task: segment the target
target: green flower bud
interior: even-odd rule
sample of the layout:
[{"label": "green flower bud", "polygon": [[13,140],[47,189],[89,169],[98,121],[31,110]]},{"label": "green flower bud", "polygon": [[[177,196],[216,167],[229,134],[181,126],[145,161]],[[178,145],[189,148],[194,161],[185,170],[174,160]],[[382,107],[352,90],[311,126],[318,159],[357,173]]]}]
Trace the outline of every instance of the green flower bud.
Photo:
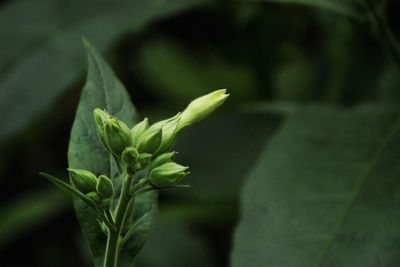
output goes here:
[{"label": "green flower bud", "polygon": [[184,127],[191,124],[195,123],[205,118],[224,102],[229,95],[230,94],[226,94],[226,89],[220,89],[203,96],[197,98],[190,103],[187,107],[180,115],[180,119],[178,123],[177,130],[178,131]]},{"label": "green flower bud", "polygon": [[97,134],[100,141],[104,148],[108,150],[108,148],[105,139],[105,129],[108,119],[109,121],[110,116],[108,113],[98,108],[97,107],[94,111],[94,118],[97,130]]},{"label": "green flower bud", "polygon": [[105,127],[105,140],[110,151],[111,152],[116,155],[121,155],[125,148],[131,146],[131,133],[129,129],[126,125],[126,124],[119,120],[115,118],[110,118],[107,122],[106,126]]},{"label": "green flower bud", "polygon": [[86,196],[93,200],[93,201],[97,203],[101,203],[101,196],[96,192],[90,192],[86,194]]},{"label": "green flower bud", "polygon": [[148,129],[149,125],[148,118],[145,118],[144,120],[134,126],[130,131],[131,131],[132,141],[132,145],[135,146],[137,145],[137,141],[138,141],[140,136]]},{"label": "green flower bud", "polygon": [[161,129],[162,131],[161,143],[158,149],[155,153],[160,154],[165,151],[172,145],[175,140],[177,134],[176,133],[176,128],[178,124],[180,114],[179,113],[173,117],[157,122],[150,126],[149,131],[154,130]]},{"label": "green flower bud", "polygon": [[164,153],[160,155],[153,160],[150,165],[150,169],[153,169],[159,166],[165,164],[163,163],[171,162],[173,158],[176,154],[177,153],[173,151],[173,152]]},{"label": "green flower bud", "polygon": [[96,187],[96,191],[104,198],[111,198],[114,194],[114,189],[112,181],[106,176],[104,175],[100,175],[98,178]]},{"label": "green flower bud", "polygon": [[147,166],[150,162],[152,157],[152,154],[146,153],[141,153],[139,156],[139,161],[140,165],[142,168]]},{"label": "green flower bud", "polygon": [[80,191],[85,194],[96,190],[97,179],[95,175],[89,171],[81,169],[77,169],[69,168],[68,169],[72,184]]},{"label": "green flower bud", "polygon": [[188,174],[189,173],[185,171],[189,168],[180,165],[174,162],[168,162],[151,170],[149,177],[150,183],[155,186],[160,187],[164,187],[169,186],[178,181]]},{"label": "green flower bud", "polygon": [[132,166],[138,161],[139,157],[139,153],[135,147],[128,147],[123,151],[122,155],[122,159],[127,165]]},{"label": "green flower bud", "polygon": [[140,137],[138,141],[138,149],[140,153],[147,153],[151,154],[155,153],[160,146],[162,137],[162,129],[150,129],[150,128],[144,132]]}]

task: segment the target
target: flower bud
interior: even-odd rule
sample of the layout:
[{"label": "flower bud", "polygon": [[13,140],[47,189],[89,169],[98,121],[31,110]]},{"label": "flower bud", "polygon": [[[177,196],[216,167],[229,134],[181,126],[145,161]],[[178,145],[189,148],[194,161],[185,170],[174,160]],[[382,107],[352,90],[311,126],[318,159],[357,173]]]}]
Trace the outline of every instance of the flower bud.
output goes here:
[{"label": "flower bud", "polygon": [[173,152],[164,153],[160,155],[153,160],[150,165],[150,169],[153,169],[159,166],[165,164],[163,163],[171,162],[173,158],[176,154],[177,153],[173,151]]},{"label": "flower bud", "polygon": [[72,183],[78,190],[85,194],[96,190],[97,179],[95,175],[89,171],[81,169],[77,169],[69,168],[68,169]]},{"label": "flower bud", "polygon": [[177,130],[178,131],[184,127],[191,124],[195,123],[205,118],[224,102],[229,95],[230,94],[226,94],[226,89],[220,89],[203,96],[199,97],[192,101],[180,115],[180,119],[178,123]]},{"label": "flower bud", "polygon": [[185,171],[189,168],[180,165],[174,162],[168,162],[151,170],[149,177],[150,183],[155,186],[160,187],[164,187],[169,186],[178,181],[188,174],[189,173]]},{"label": "flower bud", "polygon": [[135,146],[137,145],[137,142],[140,136],[148,129],[149,125],[148,118],[145,118],[144,120],[137,124],[130,130],[131,132],[132,141],[132,145]]},{"label": "flower bud", "polygon": [[96,192],[90,192],[86,194],[86,196],[93,200],[95,202],[99,204],[100,202],[101,204],[101,199],[100,195]]},{"label": "flower bud", "polygon": [[125,148],[131,146],[131,134],[129,128],[121,121],[115,118],[110,118],[107,122],[107,123],[105,127],[105,140],[110,151],[111,152],[116,155],[121,155]]},{"label": "flower bud", "polygon": [[100,175],[98,178],[96,187],[96,191],[104,198],[111,198],[114,194],[114,189],[112,181],[106,176],[104,175]]},{"label": "flower bud", "polygon": [[100,141],[104,148],[108,149],[105,139],[105,127],[110,117],[110,115],[106,112],[98,108],[97,107],[94,111],[94,118],[97,130],[97,134]]},{"label": "flower bud", "polygon": [[138,141],[138,149],[140,153],[147,153],[151,154],[155,153],[160,146],[162,137],[162,129],[152,129],[150,128],[144,132],[140,137]]},{"label": "flower bud", "polygon": [[165,151],[172,145],[175,140],[177,134],[176,133],[176,128],[178,124],[180,114],[178,112],[178,114],[170,118],[157,122],[150,126],[149,131],[161,129],[162,131],[161,143],[158,149],[155,153],[160,154]]},{"label": "flower bud", "polygon": [[139,162],[141,167],[143,168],[147,166],[150,162],[152,157],[152,154],[146,153],[141,153],[139,156]]},{"label": "flower bud", "polygon": [[127,165],[132,166],[137,162],[139,158],[139,154],[136,148],[134,147],[128,147],[123,151],[122,155],[122,159]]}]

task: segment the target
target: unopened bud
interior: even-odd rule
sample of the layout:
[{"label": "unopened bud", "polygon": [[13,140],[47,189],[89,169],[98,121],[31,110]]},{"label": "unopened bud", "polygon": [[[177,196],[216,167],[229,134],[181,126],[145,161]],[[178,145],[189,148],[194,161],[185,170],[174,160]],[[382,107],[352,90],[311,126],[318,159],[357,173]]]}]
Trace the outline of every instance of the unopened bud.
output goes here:
[{"label": "unopened bud", "polygon": [[85,194],[96,190],[97,179],[95,175],[89,171],[81,169],[77,169],[69,168],[68,169],[72,183],[78,190]]},{"label": "unopened bud", "polygon": [[195,123],[205,118],[224,102],[229,95],[230,94],[226,94],[226,89],[220,89],[200,97],[193,100],[180,115],[180,119],[178,123],[177,130],[178,131],[184,127],[191,124]]},{"label": "unopened bud", "polygon": [[170,118],[157,122],[150,126],[149,131],[161,129],[162,133],[161,141],[160,145],[158,149],[155,153],[160,154],[167,150],[173,143],[175,141],[176,135],[177,135],[176,130],[178,123],[180,114],[178,112],[178,114]]},{"label": "unopened bud", "polygon": [[133,165],[137,162],[139,157],[139,153],[135,147],[128,147],[123,151],[122,156],[122,160],[128,165]]},{"label": "unopened bud", "polygon": [[140,137],[138,141],[138,149],[140,153],[147,153],[151,154],[155,153],[160,146],[162,137],[162,130],[160,129],[155,129],[153,130],[149,128],[148,130],[143,133]]},{"label": "unopened bud", "polygon": [[136,146],[140,136],[148,129],[149,125],[148,118],[145,118],[144,120],[134,126],[130,131],[131,131],[132,143],[133,146]]},{"label": "unopened bud", "polygon": [[104,198],[110,198],[112,197],[114,193],[114,189],[112,181],[106,176],[104,175],[100,175],[98,178],[97,184],[96,187],[97,192]]},{"label": "unopened bud", "polygon": [[153,160],[152,161],[150,167],[150,169],[153,169],[168,162],[171,162],[173,158],[176,154],[177,153],[173,151],[173,152],[164,153],[160,155]]},{"label": "unopened bud", "polygon": [[94,118],[96,126],[97,132],[98,137],[100,141],[104,148],[108,150],[108,148],[105,139],[105,127],[110,116],[108,113],[98,108],[97,107],[94,111]]},{"label": "unopened bud", "polygon": [[174,162],[169,162],[161,165],[151,170],[150,174],[149,179],[152,185],[159,187],[164,187],[169,186],[178,181],[188,174],[189,173],[185,171],[189,168],[188,167],[182,166]]},{"label": "unopened bud", "polygon": [[86,194],[86,196],[93,200],[95,202],[99,204],[100,202],[101,204],[101,196],[96,192],[90,192]]},{"label": "unopened bud", "polygon": [[121,155],[125,148],[131,146],[131,135],[130,130],[126,125],[126,124],[119,120],[115,118],[110,118],[107,122],[105,129],[105,139],[108,147],[113,154],[117,155]]}]

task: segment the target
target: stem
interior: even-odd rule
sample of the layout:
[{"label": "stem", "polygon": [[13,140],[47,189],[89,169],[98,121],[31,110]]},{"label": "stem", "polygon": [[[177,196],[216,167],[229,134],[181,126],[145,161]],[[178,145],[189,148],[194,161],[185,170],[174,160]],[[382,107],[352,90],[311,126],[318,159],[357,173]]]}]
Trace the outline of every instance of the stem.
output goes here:
[{"label": "stem", "polygon": [[378,29],[379,32],[382,37],[387,48],[392,55],[394,60],[396,63],[399,70],[400,70],[400,48],[399,44],[389,26],[385,20],[379,15],[374,4],[371,0],[365,0],[366,5],[377,25]]},{"label": "stem", "polygon": [[109,234],[108,236],[106,250],[104,263],[104,267],[117,267],[118,264],[120,236],[125,217],[130,198],[128,194],[129,185],[130,185],[128,181],[130,177],[124,176],[123,180],[121,192],[118,204],[116,210],[115,220],[115,224],[116,230],[109,229]]}]

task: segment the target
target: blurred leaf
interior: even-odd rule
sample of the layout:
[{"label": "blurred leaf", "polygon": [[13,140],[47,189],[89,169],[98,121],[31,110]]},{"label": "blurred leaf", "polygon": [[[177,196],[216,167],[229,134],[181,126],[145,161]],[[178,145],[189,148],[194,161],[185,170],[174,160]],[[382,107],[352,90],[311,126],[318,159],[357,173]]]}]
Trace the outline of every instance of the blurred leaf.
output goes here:
[{"label": "blurred leaf", "polygon": [[212,260],[211,254],[205,240],[202,239],[200,235],[196,235],[186,224],[180,223],[174,223],[164,218],[156,221],[154,229],[150,235],[148,242],[140,253],[135,261],[135,266],[146,267],[160,267],[173,266],[177,267],[181,266],[202,267],[210,267],[217,266]]},{"label": "blurred leaf", "polygon": [[[111,114],[124,121],[131,127],[137,119],[137,114],[131,102],[130,102],[128,93],[109,67],[91,45],[85,42],[88,55],[89,70],[86,84],[82,92],[81,98],[71,133],[70,144],[68,154],[69,166],[73,168],[78,168],[90,170],[97,175],[102,174],[112,177],[113,181],[117,186],[120,185],[120,178],[113,158],[104,150],[97,137],[96,127],[93,117],[93,109],[98,108],[105,109]],[[156,194],[152,192],[141,195],[136,199],[133,215],[133,221],[137,220],[149,212],[150,214],[145,221],[141,223],[141,227],[137,228],[133,238],[124,247],[124,249],[129,249],[129,253],[122,249],[123,256],[120,262],[132,262],[136,254],[144,244],[147,233],[150,229],[156,207]],[[106,237],[101,230],[94,214],[81,200],[75,198],[75,206],[78,218],[84,233],[89,242],[95,262],[95,266],[102,266],[105,251],[106,241]]]},{"label": "blurred leaf", "polygon": [[257,86],[255,77],[252,71],[249,67],[234,64],[227,62],[215,55],[211,55],[203,56],[191,54],[188,50],[172,42],[156,40],[145,45],[142,52],[141,60],[148,83],[152,84],[151,88],[156,88],[158,93],[165,99],[177,103],[185,103],[199,96],[209,92],[213,89],[227,88],[231,94],[230,101],[242,102],[250,98],[255,95]]},{"label": "blurred leaf", "polygon": [[31,231],[36,227],[41,225],[45,222],[64,211],[68,207],[70,198],[68,198],[62,191],[51,189],[53,190],[43,190],[26,194],[24,194],[18,198],[14,199],[12,203],[8,204],[3,204],[0,208],[0,248],[5,247],[9,242],[13,241],[25,233]]},{"label": "blurred leaf", "polygon": [[384,102],[388,103],[392,103],[397,106],[400,99],[400,78],[399,71],[398,67],[394,64],[390,64],[384,68],[380,76],[378,87],[378,99]]},{"label": "blurred leaf", "polygon": [[102,52],[111,46],[121,35],[139,31],[150,21],[172,14],[199,3],[204,0],[137,1],[119,0],[114,1],[100,0],[78,1],[44,0],[30,1],[16,0],[9,3],[0,10],[0,111],[3,115],[0,139],[5,137],[19,130],[27,124],[44,109],[74,81],[82,74],[83,67],[80,42],[80,37],[85,36],[96,43]]},{"label": "blurred leaf", "polygon": [[[322,9],[350,17],[360,19],[361,17],[360,11],[354,6],[357,1],[347,0],[258,0],[256,1],[272,2],[292,5],[293,4],[303,5]],[[251,0],[249,1],[255,1]]]},{"label": "blurred leaf", "polygon": [[232,266],[250,266],[254,267],[275,266],[398,266],[400,262],[398,247],[400,239],[400,199],[399,195],[400,189],[400,123],[399,118],[390,111],[365,106],[352,111],[346,111],[310,106],[291,116],[286,123],[266,147],[263,153],[245,185],[242,197],[242,219],[236,231],[232,261]]},{"label": "blurred leaf", "polygon": [[269,136],[273,133],[279,124],[281,118],[260,114],[248,114],[219,117],[212,117],[185,131],[179,139],[175,149],[180,152],[177,156],[179,162],[190,167],[191,172],[185,181],[192,186],[184,190],[173,190],[173,195],[183,195],[189,199],[210,201],[211,200],[236,200],[238,195],[244,178],[257,158],[263,146],[268,140]]},{"label": "blurred leaf", "polygon": [[275,65],[271,78],[273,82],[273,90],[275,97],[278,101],[306,101],[311,99],[312,93],[315,89],[316,78],[315,71],[316,67],[312,65],[309,59],[305,56],[303,51],[301,51],[295,46],[291,44],[283,44],[279,52],[281,58],[280,63]]}]

